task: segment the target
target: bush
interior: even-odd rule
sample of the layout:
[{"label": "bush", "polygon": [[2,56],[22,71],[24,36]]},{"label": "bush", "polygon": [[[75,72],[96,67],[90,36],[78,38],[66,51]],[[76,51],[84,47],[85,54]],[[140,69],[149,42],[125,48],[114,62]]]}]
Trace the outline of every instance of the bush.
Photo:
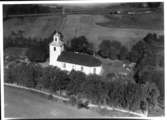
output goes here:
[{"label": "bush", "polygon": [[115,77],[115,73],[108,73],[106,76],[106,80],[111,81],[113,81]]},{"label": "bush", "polygon": [[92,55],[94,51],[93,50],[93,44],[89,43],[87,39],[86,40],[85,36],[81,36],[77,38],[73,38],[70,43],[71,47],[70,45],[70,50],[74,51],[75,52],[81,52],[85,53],[90,54]]},{"label": "bush", "polygon": [[128,55],[128,51],[126,47],[121,45],[122,44],[118,41],[103,40],[100,44],[99,47],[99,52],[98,50],[99,55],[105,58],[115,59],[119,59],[123,60],[121,59],[126,59]]},{"label": "bush", "polygon": [[76,105],[77,104],[77,100],[76,97],[72,96],[71,97],[69,102],[73,105]]},{"label": "bush", "polygon": [[13,77],[13,71],[12,73],[13,69],[12,68],[10,69],[5,69],[4,80],[4,82],[11,83],[12,83],[16,82],[14,78]]}]

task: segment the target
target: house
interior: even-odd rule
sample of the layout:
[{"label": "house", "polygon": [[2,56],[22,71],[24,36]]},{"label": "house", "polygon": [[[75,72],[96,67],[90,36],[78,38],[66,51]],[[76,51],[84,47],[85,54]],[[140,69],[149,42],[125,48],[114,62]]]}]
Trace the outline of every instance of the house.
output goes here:
[{"label": "house", "polygon": [[102,72],[102,65],[101,61],[96,58],[93,56],[86,54],[82,53],[74,52],[65,51],[64,48],[64,44],[61,38],[59,33],[57,31],[53,36],[53,40],[50,44],[49,48],[50,52],[49,64],[53,66],[55,66],[61,69],[61,70],[72,71],[72,70],[79,71],[83,72],[88,75],[89,74],[95,74],[100,75]]}]

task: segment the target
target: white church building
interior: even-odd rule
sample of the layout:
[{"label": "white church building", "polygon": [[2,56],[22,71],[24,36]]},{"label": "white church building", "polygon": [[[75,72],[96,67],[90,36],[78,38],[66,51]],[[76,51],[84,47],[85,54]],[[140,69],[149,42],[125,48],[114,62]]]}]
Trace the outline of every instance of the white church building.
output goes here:
[{"label": "white church building", "polygon": [[100,75],[102,72],[102,65],[101,61],[96,58],[93,56],[86,54],[82,53],[74,52],[65,51],[64,49],[64,45],[63,41],[62,41],[59,33],[57,31],[53,36],[53,40],[50,44],[49,48],[50,52],[49,64],[53,66],[55,66],[61,69],[61,70],[72,71],[72,70],[79,71],[83,72],[88,75],[91,74],[95,74]]}]

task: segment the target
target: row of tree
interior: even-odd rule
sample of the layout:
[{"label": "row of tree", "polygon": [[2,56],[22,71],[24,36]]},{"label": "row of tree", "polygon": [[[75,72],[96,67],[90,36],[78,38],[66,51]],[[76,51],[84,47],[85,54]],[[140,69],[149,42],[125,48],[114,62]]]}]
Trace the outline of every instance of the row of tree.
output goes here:
[{"label": "row of tree", "polygon": [[34,4],[30,4],[26,5],[6,5],[2,6],[4,7],[4,14],[7,15],[13,15],[28,14],[34,14],[45,13],[49,13],[50,12],[50,8],[48,6],[44,6],[35,4],[33,5]]},{"label": "row of tree", "polygon": [[36,64],[32,63],[28,64],[24,63],[19,63],[13,66],[9,66],[10,68],[5,70],[5,82],[14,83],[15,83],[29,87],[36,88],[44,88],[49,90],[52,92],[60,91],[64,90],[66,91],[68,95],[73,95],[78,96],[89,99],[92,102],[98,104],[106,104],[111,106],[120,107],[121,107],[132,110],[145,110],[149,108],[153,107],[157,105],[157,100],[159,96],[159,91],[154,83],[148,82],[147,84],[143,85],[137,84],[130,82],[127,85],[123,82],[117,81],[111,82],[106,82],[105,78],[100,77],[102,76],[92,75],[86,76],[84,73],[76,71],[72,71],[69,73],[65,72],[67,71],[62,71],[59,69],[55,67],[49,67],[43,68],[40,66]]},{"label": "row of tree", "polygon": [[124,60],[127,59],[128,53],[128,49],[119,42],[120,41],[103,40],[99,46],[99,52],[98,50],[99,55],[105,58],[116,59]]},{"label": "row of tree", "polygon": [[136,64],[134,71],[135,71],[134,78],[137,83],[142,84],[147,83],[145,82],[150,81],[156,83],[156,84],[160,90],[162,96],[164,96],[164,69],[163,71],[164,65],[164,55],[158,53],[163,53],[164,51],[164,40],[163,36],[159,36],[155,34],[148,34],[144,39],[136,43],[132,48],[129,54],[128,59],[129,61],[137,63]]},{"label": "row of tree", "polygon": [[35,62],[45,62],[46,60],[49,56],[49,44],[52,40],[52,33],[49,38],[44,39],[30,38],[25,38],[24,35],[24,31],[19,31],[17,32],[10,32],[12,33],[8,36],[10,37],[5,37],[4,40],[4,49],[6,49],[10,47],[19,47],[28,48],[27,52],[26,53],[26,54],[30,61]]},{"label": "row of tree", "polygon": [[[94,48],[93,44],[87,40],[88,39],[84,36],[79,36],[81,37],[74,38],[71,40],[66,44],[65,43],[65,48],[67,51],[80,52],[92,55],[96,53],[100,55],[101,57],[113,59],[120,59],[122,60],[127,59],[128,51],[126,47],[124,46],[118,41],[103,40],[99,46],[99,50],[97,52]],[[36,62],[44,62],[47,58],[49,55],[49,44],[52,40],[52,33],[47,39],[25,38],[24,35],[24,31],[20,31],[16,32],[11,32],[11,34],[9,37],[5,37],[4,40],[4,48],[13,47],[25,47],[29,48],[27,54],[28,57],[31,61]],[[38,54],[39,53],[41,54]]]}]

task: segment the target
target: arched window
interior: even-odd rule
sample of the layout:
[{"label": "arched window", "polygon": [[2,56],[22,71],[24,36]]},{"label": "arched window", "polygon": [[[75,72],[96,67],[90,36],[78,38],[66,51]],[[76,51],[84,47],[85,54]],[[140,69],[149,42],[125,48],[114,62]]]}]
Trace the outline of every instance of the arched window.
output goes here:
[{"label": "arched window", "polygon": [[72,66],[72,70],[75,70],[75,66],[73,64]]},{"label": "arched window", "polygon": [[56,47],[54,47],[54,51],[56,51]]},{"label": "arched window", "polygon": [[64,62],[63,67],[64,68],[66,68],[66,64]]},{"label": "arched window", "polygon": [[94,74],[96,74],[96,68],[94,68],[93,71]]},{"label": "arched window", "polygon": [[84,69],[82,65],[81,67],[81,71],[85,70]]}]

